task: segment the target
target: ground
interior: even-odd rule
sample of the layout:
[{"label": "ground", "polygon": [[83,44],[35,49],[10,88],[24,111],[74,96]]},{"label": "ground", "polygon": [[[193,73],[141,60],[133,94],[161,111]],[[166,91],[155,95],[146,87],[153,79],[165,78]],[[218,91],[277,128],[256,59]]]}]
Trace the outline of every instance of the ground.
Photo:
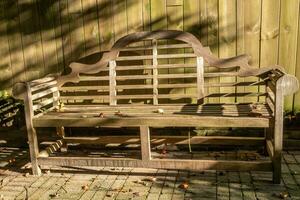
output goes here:
[{"label": "ground", "polygon": [[272,184],[271,180],[272,174],[267,172],[231,172],[211,171],[199,172],[170,170],[115,168],[106,167],[98,168],[73,167],[64,168],[60,167],[50,168],[44,167],[43,171],[43,175],[39,177],[31,175],[28,163],[28,151],[24,149],[14,148],[6,148],[2,147],[0,153],[1,166],[0,171],[0,199],[36,199],[146,199],[239,199],[300,199],[300,151],[285,151],[283,155],[282,174],[282,183],[279,185]]}]

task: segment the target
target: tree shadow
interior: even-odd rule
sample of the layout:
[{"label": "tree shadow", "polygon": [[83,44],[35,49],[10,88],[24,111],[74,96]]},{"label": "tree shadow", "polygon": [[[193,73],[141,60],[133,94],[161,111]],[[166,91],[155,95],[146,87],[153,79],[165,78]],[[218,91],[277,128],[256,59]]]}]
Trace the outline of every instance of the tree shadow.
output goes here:
[{"label": "tree shadow", "polygon": [[[0,79],[1,89],[9,89],[15,82],[26,81],[38,78],[50,73],[66,72],[70,63],[76,61],[91,63],[100,59],[100,57],[90,55],[102,51],[109,50],[113,43],[123,35],[130,32],[137,31],[150,30],[159,25],[164,24],[166,29],[169,23],[175,24],[183,20],[182,16],[175,17],[170,20],[167,16],[175,15],[176,10],[173,10],[160,17],[140,20],[134,20],[130,26],[128,23],[128,19],[120,17],[120,13],[126,12],[128,14],[134,6],[140,6],[139,2],[135,1],[113,0],[93,0],[89,1],[71,0],[33,0],[29,1],[11,0],[2,0],[0,6],[0,24],[0,40],[3,44],[0,53],[4,59],[0,62],[0,69],[5,71],[7,74]],[[218,27],[218,16],[214,17],[209,17],[204,21],[193,24],[184,30],[195,35],[201,40],[206,40],[208,35],[212,35],[217,39],[206,43],[212,48],[216,48],[220,45],[218,39],[218,32],[229,27]],[[150,13],[151,6],[143,3],[139,9],[148,9],[146,12]],[[184,15],[184,21],[196,16],[188,13]],[[232,37],[228,40],[235,40],[236,35],[232,33]],[[164,23],[166,19],[170,21],[166,24]]]}]

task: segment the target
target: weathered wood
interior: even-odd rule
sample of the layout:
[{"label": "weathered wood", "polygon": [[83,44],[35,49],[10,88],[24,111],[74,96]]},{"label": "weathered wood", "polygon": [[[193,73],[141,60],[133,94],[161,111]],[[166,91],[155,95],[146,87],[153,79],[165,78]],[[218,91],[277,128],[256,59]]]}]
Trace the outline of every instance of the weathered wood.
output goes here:
[{"label": "weathered wood", "polygon": [[[280,65],[284,66],[287,73],[294,75],[295,74],[297,50],[297,41],[299,41],[298,37],[299,15],[299,0],[293,0],[288,2],[286,1],[280,3],[281,9],[280,15],[279,42],[280,49],[279,51],[277,63]],[[292,110],[293,100],[293,96],[286,96],[284,103],[286,110]]]},{"label": "weathered wood", "polygon": [[37,93],[32,95],[32,100],[34,100],[45,96],[49,94],[53,94],[54,92],[58,91],[58,88],[57,87],[53,87],[53,88],[48,89]]},{"label": "weathered wood", "polygon": [[158,62],[157,58],[158,54],[157,49],[157,40],[154,40],[152,41],[153,45],[153,52],[152,50],[153,58],[152,62],[153,68],[153,73],[152,71],[153,75],[153,104],[156,105],[158,104],[158,97],[157,99],[158,91],[158,72],[157,68]]},{"label": "weathered wood", "polygon": [[205,101],[203,101],[205,96],[204,91],[204,61],[202,57],[197,57],[197,101],[200,105],[201,104]]},{"label": "weathered wood", "polygon": [[33,125],[36,127],[56,127],[60,126],[71,127],[89,127],[104,126],[127,127],[147,126],[152,127],[196,127],[200,126],[201,127],[269,127],[269,118],[247,117],[221,117],[203,116],[181,115],[177,117],[168,117],[164,116],[150,117],[107,117],[102,118],[96,117],[89,117],[79,116],[72,118],[66,117],[68,118],[53,116],[52,117],[44,115],[40,117],[33,120]]},{"label": "weathered wood", "polygon": [[[152,60],[153,58],[153,56],[151,55],[144,55],[142,56],[126,56],[118,57],[117,56],[116,61],[123,61],[140,60]],[[192,58],[197,56],[194,54],[167,54],[165,55],[157,55],[157,59],[163,59],[180,58]]]},{"label": "weathered wood", "polygon": [[[145,32],[133,33],[119,39],[112,48],[112,50],[103,54],[102,59],[98,62],[94,64],[89,65],[76,63],[73,63],[69,66],[72,68],[72,72],[70,74],[58,78],[58,85],[60,86],[67,82],[74,82],[78,81],[79,75],[80,73],[91,74],[96,73],[100,71],[107,66],[110,60],[115,60],[120,57],[118,57],[120,49],[121,49],[132,43],[137,42],[144,40],[151,39],[172,39],[181,41],[192,45],[195,56],[202,57],[208,62],[208,65],[217,67],[221,69],[228,68],[232,68],[232,66],[239,67],[238,73],[236,72],[238,76],[258,76],[274,69],[282,69],[277,66],[267,67],[259,69],[252,67],[248,64],[248,60],[247,56],[237,56],[232,58],[220,59],[216,57],[204,48],[201,44],[192,34],[180,31],[153,31],[151,32]],[[146,59],[152,59],[152,56],[147,56]],[[146,57],[138,57],[144,59]]]},{"label": "weathered wood", "polygon": [[116,62],[114,61],[110,61],[109,64],[109,86],[110,90],[109,93],[110,105],[115,105],[117,104],[116,95],[117,97],[116,84],[116,69],[115,71],[116,66]]},{"label": "weathered wood", "polygon": [[43,89],[47,87],[51,87],[57,84],[57,81],[55,80],[52,81],[44,83],[31,87],[31,92],[34,92],[38,90]]},{"label": "weathered wood", "polygon": [[279,79],[279,82],[277,82],[276,87],[275,107],[274,120],[274,147],[273,160],[272,158],[273,164],[273,182],[279,184],[281,181],[281,163],[282,155],[283,129],[283,106],[284,98],[282,84],[282,80],[284,79]]},{"label": "weathered wood", "polygon": [[140,129],[140,133],[141,149],[141,157],[143,161],[150,161],[151,159],[151,147],[150,140],[151,142],[150,135],[150,131],[148,126],[141,126]]},{"label": "weathered wood", "polygon": [[[273,170],[273,183],[280,183],[283,115],[283,97],[296,92],[299,87],[298,81],[294,76],[286,74],[282,68],[278,66],[257,69],[248,64],[248,57],[244,55],[222,59],[212,55],[209,49],[203,47],[199,41],[191,34],[180,31],[154,31],[148,32],[132,33],[119,39],[113,46],[110,51],[104,53],[100,61],[92,65],[74,63],[70,65],[72,71],[69,75],[41,79],[28,83],[25,88],[20,84],[14,88],[14,94],[27,99],[26,112],[30,114],[26,122],[29,136],[31,156],[34,173],[38,174],[37,158],[38,149],[34,127],[56,127],[62,138],[67,140],[60,146],[62,151],[68,142],[93,143],[109,142],[107,138],[98,139],[74,138],[66,138],[62,127],[140,127],[140,140],[141,144],[142,160],[126,159],[120,160],[104,158],[82,158],[78,157],[68,158],[42,158],[38,160],[45,163],[68,165],[104,165],[109,163],[113,166],[134,167],[146,167],[201,170],[205,169],[234,170]],[[187,160],[159,160],[151,159],[151,151],[149,127],[249,127],[266,128],[270,131],[274,130],[274,134],[267,134],[264,140],[256,138],[230,138],[216,137],[209,139],[198,137],[192,138],[188,143],[216,144],[225,145],[233,144],[246,145],[255,145],[264,143],[273,161],[257,161],[253,162],[208,160],[197,161]],[[227,30],[221,34],[221,39],[227,44],[223,47],[222,56],[227,56],[233,53],[231,48],[234,43],[230,40]],[[234,8],[234,4],[220,0],[220,8],[223,17],[229,15],[229,11]],[[225,100],[226,104],[206,104],[204,99],[220,97]],[[126,54],[119,56],[120,51],[126,50],[130,45],[142,54]],[[73,101],[74,105],[65,105],[63,109],[56,109],[59,101]],[[188,139],[178,138],[166,138],[178,144],[186,144]],[[167,40],[177,40],[186,44],[172,44],[172,50],[168,51]],[[48,105],[53,103],[52,107],[34,116],[33,111]],[[245,104],[235,103],[247,99],[243,97],[256,97],[251,99],[252,104]],[[83,84],[60,87],[65,83],[83,81]],[[109,98],[109,105],[98,105],[94,103],[103,102]],[[206,81],[211,78],[220,78],[226,82],[212,81]],[[135,28],[132,23],[136,20],[138,24],[141,19],[133,19],[128,26]],[[194,93],[186,93],[185,89],[196,89]],[[258,103],[259,97],[265,98],[265,103]],[[203,61],[213,68],[206,70]],[[259,91],[251,91],[257,86],[262,86]],[[219,92],[220,88],[226,88],[229,92]],[[98,86],[98,81],[105,82],[104,86]],[[146,50],[139,46],[133,46],[145,44]],[[178,8],[173,8],[168,11],[176,12]],[[122,20],[123,12],[116,19]],[[131,94],[125,90],[138,91]],[[180,103],[187,100],[193,104]],[[147,103],[138,105],[135,101]],[[175,13],[182,18],[183,13]],[[243,78],[253,77],[248,81]],[[210,90],[210,88],[219,88],[218,90]],[[148,47],[152,40],[152,48]],[[129,74],[123,70],[131,70]],[[45,98],[52,93],[51,98]],[[76,105],[79,100],[82,105]],[[117,106],[117,100],[122,104]],[[119,34],[124,35],[123,29]],[[236,6],[244,7],[240,3]],[[173,89],[180,92],[173,93]],[[224,24],[229,24],[225,19]],[[199,104],[194,104],[197,99]],[[119,65],[119,61],[124,61]]]},{"label": "weathered wood", "polygon": [[[236,145],[240,146],[244,145],[251,146],[261,146],[265,144],[265,139],[262,137],[241,137],[219,136],[193,136],[189,139],[185,136],[162,136],[152,135],[150,141],[152,145],[159,145],[167,143],[170,143],[178,145],[196,144],[209,145]],[[68,143],[92,144],[110,144],[110,143],[123,145],[130,144],[139,144],[140,138],[136,136],[103,136],[99,137],[65,137],[64,140]]]},{"label": "weathered wood", "polygon": [[59,126],[61,127],[56,127],[57,135],[61,137],[62,138],[60,146],[59,146],[62,152],[66,152],[68,148],[67,141],[66,143],[64,139],[65,137],[65,130],[63,126]]},{"label": "weathered wood", "polygon": [[208,170],[212,170],[241,171],[269,171],[273,168],[270,161],[247,161],[225,160],[185,160],[163,159],[153,159],[149,161],[144,161],[136,159],[105,158],[85,157],[50,157],[48,158],[38,158],[39,162],[43,165],[49,165],[72,166],[100,166],[123,167],[151,168],[166,169],[173,169],[196,170],[201,170],[199,171]]},{"label": "weathered wood", "polygon": [[37,110],[46,106],[50,104],[53,104],[53,107],[56,101],[57,103],[58,97],[52,97],[54,98],[50,98],[42,101],[38,103],[33,105],[33,111]]},{"label": "weathered wood", "polygon": [[34,115],[33,111],[32,98],[30,90],[30,84],[28,83],[26,83],[26,88],[27,94],[26,92],[24,100],[25,114],[26,126],[28,137],[29,147],[30,151],[31,163],[32,167],[32,171],[34,175],[41,175],[41,171],[39,167],[37,157],[38,159],[39,150],[37,137],[33,122],[33,115]]},{"label": "weathered wood", "polygon": [[61,148],[63,144],[63,140],[57,140],[57,141],[51,144],[50,146],[46,147],[46,149],[41,151],[40,153],[39,151],[39,157],[48,157],[52,154],[56,152],[60,149],[61,149]]},{"label": "weathered wood", "polygon": [[273,160],[274,154],[274,148],[273,144],[271,140],[267,139],[266,142],[266,146],[269,157],[270,155],[271,160]]},{"label": "weathered wood", "polygon": [[[184,44],[184,43],[182,44],[171,44],[159,45],[158,44],[157,49],[177,49],[188,48],[192,48],[192,46],[188,44]],[[146,46],[146,45],[144,46],[130,47],[121,49],[120,51],[135,51],[148,50],[152,50],[153,48],[152,44],[151,46]]]}]

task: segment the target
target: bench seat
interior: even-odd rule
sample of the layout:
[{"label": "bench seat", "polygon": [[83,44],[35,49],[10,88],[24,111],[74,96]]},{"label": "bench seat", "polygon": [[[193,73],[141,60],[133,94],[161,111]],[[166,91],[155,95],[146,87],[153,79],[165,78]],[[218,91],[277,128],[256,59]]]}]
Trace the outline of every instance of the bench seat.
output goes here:
[{"label": "bench seat", "polygon": [[60,126],[71,127],[76,127],[115,126],[127,126],[136,127],[144,125],[147,126],[162,126],[167,127],[178,126],[187,127],[191,126],[212,127],[224,127],[224,125],[228,127],[269,127],[269,120],[272,116],[272,111],[266,103],[255,104],[256,110],[258,111],[253,110],[253,104],[247,103],[241,104],[210,104],[198,105],[194,104],[178,105],[133,105],[99,106],[92,105],[88,106],[72,105],[68,105],[63,108],[64,109],[47,112],[33,119],[34,127],[56,127]]}]

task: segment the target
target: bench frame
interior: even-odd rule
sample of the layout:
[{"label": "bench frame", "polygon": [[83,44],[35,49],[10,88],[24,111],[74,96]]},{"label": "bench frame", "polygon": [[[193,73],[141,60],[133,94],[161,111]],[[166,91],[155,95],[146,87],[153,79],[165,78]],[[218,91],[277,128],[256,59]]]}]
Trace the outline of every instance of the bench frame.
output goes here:
[{"label": "bench frame", "polygon": [[[70,74],[64,76],[52,77],[48,77],[25,83],[19,83],[14,86],[13,93],[15,97],[24,100],[26,125],[28,134],[31,161],[33,174],[40,175],[41,171],[39,165],[55,165],[68,166],[72,165],[81,166],[100,166],[123,167],[142,167],[172,169],[199,170],[232,170],[247,171],[251,170],[258,171],[273,171],[273,183],[280,183],[281,175],[281,155],[283,139],[283,126],[284,96],[293,94],[298,90],[299,86],[298,80],[293,76],[285,73],[282,67],[276,66],[261,68],[260,69],[253,67],[248,64],[248,57],[244,55],[226,59],[220,59],[212,55],[208,48],[203,47],[199,41],[191,34],[180,31],[153,31],[151,32],[143,32],[130,34],[118,40],[109,52],[104,53],[100,61],[92,65],[88,65],[77,63],[71,63],[70,66],[72,70]],[[265,129],[265,138],[233,137],[195,137],[195,142],[202,142],[206,144],[232,144],[230,145],[245,143],[259,145],[264,144],[270,157],[270,161],[256,161],[208,160],[201,160],[155,159],[151,158],[150,135],[150,131],[151,123],[147,124],[142,122],[136,125],[125,121],[120,124],[116,123],[109,124],[109,126],[122,127],[139,127],[140,131],[141,153],[141,159],[98,158],[76,157],[47,157],[41,155],[46,152],[39,152],[38,142],[35,127],[42,126],[34,123],[34,119],[39,116],[34,115],[34,110],[48,103],[53,103],[52,110],[58,106],[60,97],[59,88],[67,82],[79,82],[79,74],[93,74],[105,69],[109,66],[109,93],[110,105],[114,107],[117,103],[116,98],[116,63],[120,50],[124,48],[129,44],[140,41],[145,39],[152,39],[154,44],[153,51],[153,104],[158,105],[157,94],[157,71],[155,68],[157,65],[157,39],[171,39],[183,41],[191,45],[197,57],[197,93],[198,103],[202,105],[204,96],[203,61],[204,60],[211,65],[221,68],[229,68],[233,66],[239,66],[239,70],[235,72],[236,75],[242,77],[254,76],[267,78],[266,85],[267,89],[274,95],[267,96],[266,101],[273,110],[274,115],[269,121],[269,127]],[[60,124],[54,123],[57,128],[57,133],[63,138],[46,149],[47,155],[59,149],[64,150],[68,142],[79,141],[85,143],[101,142],[102,137],[94,140],[90,138],[76,139],[65,136],[63,127],[72,126],[73,121],[67,122],[62,121]],[[46,101],[40,105],[34,105],[32,100],[42,95],[53,93],[53,98]],[[229,120],[223,127],[231,127],[238,124],[246,123],[249,120],[246,118]],[[32,91],[44,87],[49,88],[39,93],[32,96]],[[94,127],[101,119],[97,119],[94,123],[92,120],[84,126]],[[214,117],[210,118],[208,127],[213,125],[218,126],[215,122]],[[185,126],[190,128],[193,124],[187,124]],[[176,126],[176,124],[172,124],[170,119],[171,126]],[[42,115],[46,110],[37,115]],[[168,124],[167,120],[164,124]]]}]

